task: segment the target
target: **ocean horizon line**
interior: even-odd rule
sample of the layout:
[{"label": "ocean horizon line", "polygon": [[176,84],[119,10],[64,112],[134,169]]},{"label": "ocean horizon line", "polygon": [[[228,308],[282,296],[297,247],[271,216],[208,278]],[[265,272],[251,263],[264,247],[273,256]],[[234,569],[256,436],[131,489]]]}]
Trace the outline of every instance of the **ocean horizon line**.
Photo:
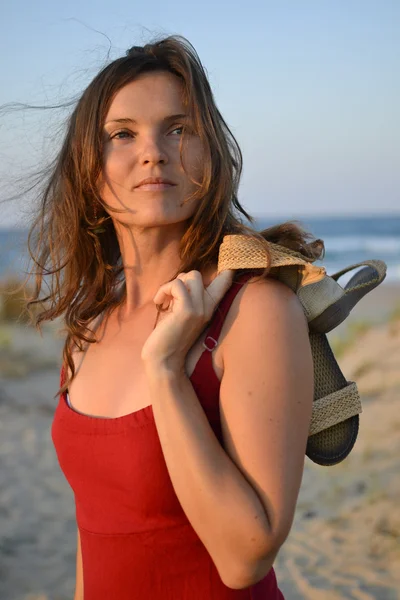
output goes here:
[{"label": "ocean horizon line", "polygon": [[[400,211],[396,212],[385,212],[379,213],[375,212],[367,213],[316,213],[300,214],[295,216],[291,214],[282,214],[278,215],[269,213],[259,214],[261,213],[250,213],[256,222],[262,220],[278,222],[287,220],[292,221],[321,221],[330,220],[339,221],[343,220],[354,221],[369,221],[375,219],[383,220],[386,219],[400,219]],[[30,228],[30,224],[22,225],[17,223],[13,224],[0,224],[0,232],[11,231],[25,231]]]}]

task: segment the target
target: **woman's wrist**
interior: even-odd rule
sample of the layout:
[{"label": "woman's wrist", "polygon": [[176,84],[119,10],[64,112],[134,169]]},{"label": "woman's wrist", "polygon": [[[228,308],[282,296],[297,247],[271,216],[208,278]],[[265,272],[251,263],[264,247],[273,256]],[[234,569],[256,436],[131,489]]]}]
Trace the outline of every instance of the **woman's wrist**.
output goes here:
[{"label": "woman's wrist", "polygon": [[171,358],[167,359],[147,359],[143,361],[145,371],[148,379],[164,379],[166,378],[175,379],[188,376],[186,374],[184,361]]}]

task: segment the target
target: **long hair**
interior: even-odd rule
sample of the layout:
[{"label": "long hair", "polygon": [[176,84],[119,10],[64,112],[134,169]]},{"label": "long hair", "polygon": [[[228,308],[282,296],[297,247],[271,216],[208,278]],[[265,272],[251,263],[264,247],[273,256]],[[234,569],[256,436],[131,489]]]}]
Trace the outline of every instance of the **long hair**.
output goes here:
[{"label": "long hair", "polygon": [[[123,300],[118,290],[124,277],[119,245],[113,223],[100,196],[97,183],[102,172],[103,139],[102,134],[106,114],[116,93],[141,74],[156,71],[165,71],[175,74],[182,83],[184,104],[204,148],[203,178],[189,199],[199,200],[197,207],[180,242],[180,267],[177,273],[195,270],[217,263],[219,246],[226,234],[243,234],[257,237],[267,248],[266,239],[298,251],[307,256],[317,258],[321,253],[321,241],[309,242],[311,236],[296,224],[288,222],[260,232],[242,223],[241,215],[254,224],[253,219],[238,202],[238,190],[242,167],[242,154],[238,144],[218,109],[205,71],[193,46],[182,36],[170,36],[141,47],[134,46],[123,56],[113,61],[102,69],[84,91],[69,118],[61,149],[49,168],[40,197],[36,216],[29,232],[28,246],[33,265],[29,275],[35,282],[33,294],[27,302],[28,309],[37,304],[34,321],[39,329],[42,322],[63,316],[66,334],[63,357],[71,372],[71,378],[61,389],[66,388],[75,375],[72,347],[82,350],[84,343],[95,343],[96,339],[90,325],[97,316],[118,305]],[[182,149],[185,143],[184,129],[180,148],[182,164]],[[47,294],[40,296],[46,286]]]}]

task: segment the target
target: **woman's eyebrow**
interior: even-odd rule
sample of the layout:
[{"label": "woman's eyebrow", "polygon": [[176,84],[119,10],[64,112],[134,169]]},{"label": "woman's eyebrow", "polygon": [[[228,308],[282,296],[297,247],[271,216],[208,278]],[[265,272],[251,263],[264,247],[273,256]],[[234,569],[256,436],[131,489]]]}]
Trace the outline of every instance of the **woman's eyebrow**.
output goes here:
[{"label": "woman's eyebrow", "polygon": [[[113,119],[112,119],[106,122],[105,124],[113,123],[128,124],[132,124],[136,125],[137,121],[128,117],[123,118]],[[163,122],[167,122],[179,119],[183,119],[189,117],[187,116],[189,115],[181,113],[183,114],[179,114],[169,115],[167,116],[162,119]]]}]

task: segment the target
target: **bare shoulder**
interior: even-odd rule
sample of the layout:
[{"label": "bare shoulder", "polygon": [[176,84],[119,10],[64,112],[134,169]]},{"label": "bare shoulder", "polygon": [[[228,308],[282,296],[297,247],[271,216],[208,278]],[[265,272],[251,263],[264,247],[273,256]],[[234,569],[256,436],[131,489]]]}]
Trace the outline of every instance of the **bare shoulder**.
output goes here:
[{"label": "bare shoulder", "polygon": [[244,286],[243,297],[243,302],[248,304],[255,302],[266,303],[284,308],[291,308],[291,310],[297,310],[300,314],[304,314],[301,305],[295,293],[289,286],[271,277],[263,278],[253,277],[248,280],[247,285]]},{"label": "bare shoulder", "polygon": [[[242,339],[248,339],[248,333],[259,336],[264,334],[273,335],[292,333],[291,338],[299,336],[308,343],[308,328],[306,316],[297,295],[286,285],[275,279],[254,277],[248,280],[236,297],[228,318],[228,330],[224,347],[228,348],[233,343],[238,343]],[[279,340],[275,337],[274,342],[279,344]]]}]

